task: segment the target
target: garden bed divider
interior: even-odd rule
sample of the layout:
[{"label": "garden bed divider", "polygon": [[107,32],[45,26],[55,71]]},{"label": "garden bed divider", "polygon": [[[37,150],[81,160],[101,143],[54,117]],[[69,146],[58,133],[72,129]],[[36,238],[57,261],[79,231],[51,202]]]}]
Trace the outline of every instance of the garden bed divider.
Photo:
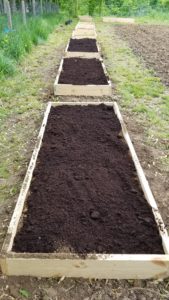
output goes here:
[{"label": "garden bed divider", "polygon": [[[4,275],[47,277],[74,277],[93,278],[116,279],[144,279],[153,278],[155,279],[169,277],[169,238],[155,201],[139,161],[128,133],[118,106],[116,102],[62,102],[58,103],[49,102],[45,112],[43,121],[26,175],[18,199],[7,233],[2,250],[0,258],[0,262],[2,271]],[[102,103],[109,106],[113,106],[115,112],[121,124],[123,136],[129,148],[130,153],[136,168],[139,180],[144,192],[144,194],[150,206],[155,217],[160,234],[162,238],[164,250],[166,254],[161,255],[127,254],[89,254],[84,258],[72,253],[16,253],[12,251],[13,242],[25,204],[37,159],[41,145],[51,107],[51,106],[68,105],[98,105]]]}]

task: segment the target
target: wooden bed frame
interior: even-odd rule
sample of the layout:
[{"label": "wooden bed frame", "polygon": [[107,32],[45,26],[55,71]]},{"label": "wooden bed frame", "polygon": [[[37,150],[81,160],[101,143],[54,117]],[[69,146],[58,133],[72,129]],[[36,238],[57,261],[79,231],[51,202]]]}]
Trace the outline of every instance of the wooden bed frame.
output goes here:
[{"label": "wooden bed frame", "polygon": [[[65,84],[59,83],[59,78],[62,70],[63,64],[63,60],[65,59],[62,59],[54,85],[54,95],[76,96],[112,96],[112,86],[110,80],[108,80],[108,84],[106,85],[79,85]],[[102,64],[103,69],[105,74],[107,75],[106,69],[104,63],[100,60]]]},{"label": "wooden bed frame", "polygon": [[[0,258],[0,262],[2,271],[4,275],[48,277],[59,277],[63,276],[68,277],[72,277],[116,279],[144,279],[153,278],[155,279],[169,277],[169,238],[154,198],[141,166],[125,125],[118,106],[116,102],[63,102],[57,103],[49,102],[47,106],[42,124],[27,172],[16,205],[7,233],[3,246]],[[33,172],[35,168],[39,151],[41,147],[44,133],[51,107],[51,106],[68,105],[97,105],[103,103],[109,106],[113,106],[115,112],[121,124],[123,136],[127,144],[137,172],[138,178],[146,199],[151,207],[153,215],[154,215],[162,241],[165,254],[163,255],[151,255],[106,254],[88,254],[86,258],[82,258],[75,254],[57,253],[50,254],[38,253],[16,253],[12,251],[13,243],[19,224],[27,197],[32,179]]]},{"label": "wooden bed frame", "polygon": [[100,59],[101,57],[100,52],[100,48],[96,40],[97,52],[82,52],[68,51],[69,43],[68,41],[68,43],[65,50],[65,57],[68,58],[76,57],[83,58],[89,58],[87,59],[93,58]]}]

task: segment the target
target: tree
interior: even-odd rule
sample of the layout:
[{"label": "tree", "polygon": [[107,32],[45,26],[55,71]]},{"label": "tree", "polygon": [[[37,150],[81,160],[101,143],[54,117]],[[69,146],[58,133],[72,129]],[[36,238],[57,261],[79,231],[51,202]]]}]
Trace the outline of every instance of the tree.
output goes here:
[{"label": "tree", "polygon": [[36,16],[36,1],[34,0],[32,0],[32,7],[33,15]]},{"label": "tree", "polygon": [[21,0],[22,13],[22,17],[24,25],[26,25],[27,21],[26,20],[26,13],[25,4],[25,0]]}]

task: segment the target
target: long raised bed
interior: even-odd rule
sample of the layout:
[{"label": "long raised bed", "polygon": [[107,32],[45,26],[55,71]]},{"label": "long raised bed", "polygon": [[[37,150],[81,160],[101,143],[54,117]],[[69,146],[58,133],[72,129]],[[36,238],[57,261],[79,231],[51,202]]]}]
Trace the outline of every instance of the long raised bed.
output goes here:
[{"label": "long raised bed", "polygon": [[84,15],[86,16],[79,16],[79,20],[85,22],[92,22],[93,20],[94,19],[90,16]]},{"label": "long raised bed", "polygon": [[95,30],[95,26],[94,23],[90,22],[80,22],[76,25],[76,29],[90,29],[88,30],[92,29],[90,30]]},{"label": "long raised bed", "polygon": [[127,18],[111,17],[103,17],[103,22],[110,23],[118,23],[127,24],[125,23],[129,24],[133,24],[135,23],[135,19],[131,18]]},{"label": "long raised bed", "polygon": [[154,198],[144,174],[122,118],[117,103],[107,103],[100,105],[93,103],[49,103],[44,118],[37,141],[8,230],[1,254],[1,268],[5,275],[17,275],[48,277],[59,276],[93,278],[139,279],[156,278],[163,278],[169,276],[169,247],[168,236]]},{"label": "long raised bed", "polygon": [[54,95],[64,95],[87,96],[112,96],[112,91],[111,82],[107,78],[105,66],[101,60],[93,59],[71,58],[64,58],[61,62],[58,73],[54,85]]},{"label": "long raised bed", "polygon": [[100,58],[100,50],[96,40],[94,39],[90,39],[86,38],[88,39],[70,39],[65,51],[65,57],[73,57],[90,58]]},{"label": "long raised bed", "polygon": [[83,38],[87,38],[96,39],[97,35],[95,30],[91,29],[93,30],[87,29],[75,29],[72,34],[72,38],[76,38],[76,39],[80,38],[79,39]]}]

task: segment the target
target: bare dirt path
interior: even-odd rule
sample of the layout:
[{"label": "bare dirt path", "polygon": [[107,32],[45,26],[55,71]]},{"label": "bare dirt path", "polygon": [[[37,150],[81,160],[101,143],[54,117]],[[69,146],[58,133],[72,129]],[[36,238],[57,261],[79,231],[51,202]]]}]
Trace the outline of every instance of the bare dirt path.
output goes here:
[{"label": "bare dirt path", "polygon": [[127,25],[123,26],[115,26],[115,32],[126,41],[128,42],[130,46],[133,50],[136,55],[141,56],[144,60],[147,66],[155,70],[156,74],[160,77],[163,83],[169,86],[169,26],[159,25]]}]

